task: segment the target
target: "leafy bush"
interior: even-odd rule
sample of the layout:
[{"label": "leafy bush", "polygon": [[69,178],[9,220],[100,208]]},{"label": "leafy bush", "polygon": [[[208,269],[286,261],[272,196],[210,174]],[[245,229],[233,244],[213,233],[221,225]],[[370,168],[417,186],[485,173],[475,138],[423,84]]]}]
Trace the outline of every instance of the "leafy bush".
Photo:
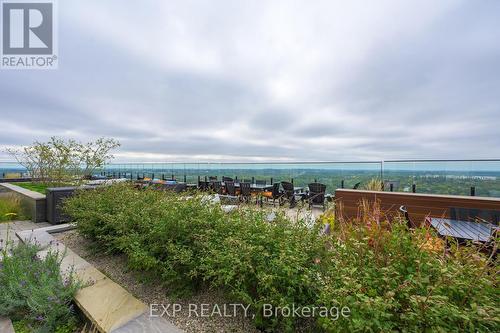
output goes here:
[{"label": "leafy bush", "polygon": [[[153,272],[165,282],[189,292],[204,285],[225,290],[233,299],[250,305],[255,315],[255,323],[259,328],[275,331],[294,331],[307,325],[309,330],[334,332],[355,331],[489,330],[498,329],[498,288],[495,270],[498,266],[473,248],[455,246],[446,251],[443,243],[428,229],[409,231],[403,222],[386,223],[377,207],[371,207],[359,221],[341,221],[329,210],[313,228],[300,220],[294,222],[279,212],[270,223],[265,211],[254,208],[241,208],[229,214],[224,213],[219,206],[198,195],[188,197],[152,190],[138,190],[126,185],[114,185],[108,187],[80,193],[66,201],[66,210],[75,220],[81,233],[94,240],[108,251],[126,253],[133,268]],[[306,307],[318,306],[335,307],[350,307],[350,318],[318,317],[315,324],[307,320],[284,316],[266,317],[262,311],[264,304],[271,304],[273,308],[289,306]],[[321,231],[325,222],[331,225],[331,235],[323,235]]]},{"label": "leafy bush", "polygon": [[0,255],[3,261],[0,265],[0,315],[10,317],[18,327],[31,332],[52,332],[57,331],[64,327],[75,327],[76,319],[73,313],[71,302],[74,295],[80,286],[79,282],[74,280],[72,273],[63,278],[60,274],[60,265],[61,257],[57,252],[49,251],[43,260],[37,254],[39,247],[32,244],[19,244],[13,247],[6,245],[2,248]]},{"label": "leafy bush", "polygon": [[133,268],[157,273],[167,283],[189,292],[206,285],[223,288],[236,300],[250,304],[257,316],[257,323],[263,327],[280,325],[292,328],[292,319],[285,320],[273,318],[271,322],[264,321],[259,310],[265,302],[278,306],[294,303],[304,305],[312,304],[316,290],[315,280],[319,266],[313,262],[325,250],[317,230],[308,228],[302,223],[296,224],[279,214],[272,223],[268,222],[264,213],[253,209],[243,209],[231,214],[225,214],[219,206],[197,195],[187,198],[175,194],[152,190],[138,191],[127,185],[117,185],[91,191],[86,191],[66,201],[66,210],[76,220],[81,233],[97,241],[109,251],[126,253]]},{"label": "leafy bush", "polygon": [[27,216],[24,216],[22,207],[20,201],[18,197],[11,195],[7,195],[9,196],[4,196],[0,197],[0,222],[15,220],[19,220],[27,218]]}]

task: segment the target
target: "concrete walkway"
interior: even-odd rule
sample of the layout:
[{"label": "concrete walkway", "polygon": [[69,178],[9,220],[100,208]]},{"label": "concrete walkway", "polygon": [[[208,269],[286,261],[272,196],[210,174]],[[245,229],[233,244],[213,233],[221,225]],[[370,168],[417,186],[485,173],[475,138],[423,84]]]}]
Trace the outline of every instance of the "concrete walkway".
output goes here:
[{"label": "concrete walkway", "polygon": [[162,317],[150,317],[148,306],[136,298],[119,285],[107,277],[93,266],[54,238],[50,233],[65,231],[72,227],[71,225],[58,225],[32,230],[31,229],[18,231],[16,236],[24,242],[35,242],[43,248],[38,255],[42,257],[50,251],[58,251],[65,254],[61,264],[61,274],[75,273],[78,278],[88,285],[80,290],[75,297],[75,302],[86,316],[101,333],[141,333],[179,333],[184,332]]},{"label": "concrete walkway", "polygon": [[0,239],[4,240],[4,245],[8,235],[10,241],[12,241],[15,245],[18,241],[18,238],[16,237],[16,233],[21,231],[39,229],[37,228],[47,227],[51,225],[45,222],[39,223],[34,223],[30,221],[13,221],[11,222],[0,222]]}]

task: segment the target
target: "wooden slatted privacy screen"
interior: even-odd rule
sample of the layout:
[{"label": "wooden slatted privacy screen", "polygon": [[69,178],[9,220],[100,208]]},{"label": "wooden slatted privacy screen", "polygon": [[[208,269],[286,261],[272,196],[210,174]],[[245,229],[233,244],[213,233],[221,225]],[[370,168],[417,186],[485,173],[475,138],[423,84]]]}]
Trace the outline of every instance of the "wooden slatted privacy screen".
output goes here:
[{"label": "wooden slatted privacy screen", "polygon": [[349,218],[358,216],[358,209],[361,202],[364,199],[371,203],[379,200],[382,211],[392,218],[399,212],[399,208],[402,204],[406,206],[411,219],[416,223],[422,223],[426,216],[437,217],[452,218],[451,214],[451,210],[457,208],[479,210],[480,211],[490,211],[494,214],[500,213],[500,198],[476,197],[445,195],[423,194],[396,192],[385,192],[358,190],[342,189],[337,189],[335,193],[337,216],[342,216]]}]

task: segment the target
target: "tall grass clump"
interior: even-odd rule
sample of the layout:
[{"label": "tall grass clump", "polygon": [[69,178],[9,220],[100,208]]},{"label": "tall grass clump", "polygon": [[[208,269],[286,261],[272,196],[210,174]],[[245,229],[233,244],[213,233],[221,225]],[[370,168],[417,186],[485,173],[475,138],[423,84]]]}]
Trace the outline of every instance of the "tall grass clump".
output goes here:
[{"label": "tall grass clump", "polygon": [[364,190],[375,191],[383,191],[383,182],[378,178],[373,178],[369,180],[363,187]]},{"label": "tall grass clump", "polygon": [[76,329],[78,320],[75,316],[71,303],[74,295],[80,287],[80,283],[73,278],[73,274],[69,273],[63,277],[59,274],[62,257],[57,251],[50,251],[42,258],[37,254],[40,249],[37,245],[20,243],[14,246],[9,245],[7,240],[0,240],[0,316],[10,317],[20,331],[33,332],[71,332]]},{"label": "tall grass clump", "polygon": [[[399,219],[389,223],[377,205],[364,204],[359,219],[342,220],[330,211],[312,227],[300,220],[292,220],[279,212],[271,222],[265,210],[243,207],[227,215],[217,204],[200,195],[186,196],[154,190],[140,190],[121,184],[83,192],[67,200],[65,209],[76,221],[80,232],[107,251],[125,253],[132,268],[150,272],[167,284],[187,292],[208,287],[223,290],[234,301],[250,305],[256,326],[266,331],[295,331],[301,329],[317,332],[380,331],[493,331],[499,327],[497,261],[471,247],[453,246],[449,248],[428,229],[409,230]],[[349,315],[344,317],[317,313],[315,317],[286,315],[278,311],[267,317],[263,310],[267,305],[274,309],[287,307],[306,308],[318,307],[333,308],[349,308]],[[326,221],[330,226],[330,234],[322,233]]]},{"label": "tall grass clump", "polygon": [[19,198],[13,195],[0,196],[0,223],[2,222],[14,220],[19,220],[27,218],[23,213],[23,211],[20,200]]}]

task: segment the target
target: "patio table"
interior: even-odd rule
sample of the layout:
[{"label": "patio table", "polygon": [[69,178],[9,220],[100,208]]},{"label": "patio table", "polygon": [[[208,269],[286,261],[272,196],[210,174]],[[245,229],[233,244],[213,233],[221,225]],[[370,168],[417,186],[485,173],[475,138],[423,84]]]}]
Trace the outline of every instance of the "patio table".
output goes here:
[{"label": "patio table", "polygon": [[460,239],[470,240],[480,242],[489,242],[498,227],[490,223],[464,221],[441,218],[430,218],[430,223],[437,231],[442,236],[448,236]]},{"label": "patio table", "polygon": [[304,191],[304,187],[296,186],[294,186],[294,192],[297,193],[302,193]]},{"label": "patio table", "polygon": [[[251,184],[250,187],[252,191],[261,191],[272,190],[273,185],[255,184]],[[234,184],[236,188],[238,188],[240,187],[240,183],[239,182],[235,182]],[[225,186],[225,184],[226,183],[222,182],[222,186]]]}]

